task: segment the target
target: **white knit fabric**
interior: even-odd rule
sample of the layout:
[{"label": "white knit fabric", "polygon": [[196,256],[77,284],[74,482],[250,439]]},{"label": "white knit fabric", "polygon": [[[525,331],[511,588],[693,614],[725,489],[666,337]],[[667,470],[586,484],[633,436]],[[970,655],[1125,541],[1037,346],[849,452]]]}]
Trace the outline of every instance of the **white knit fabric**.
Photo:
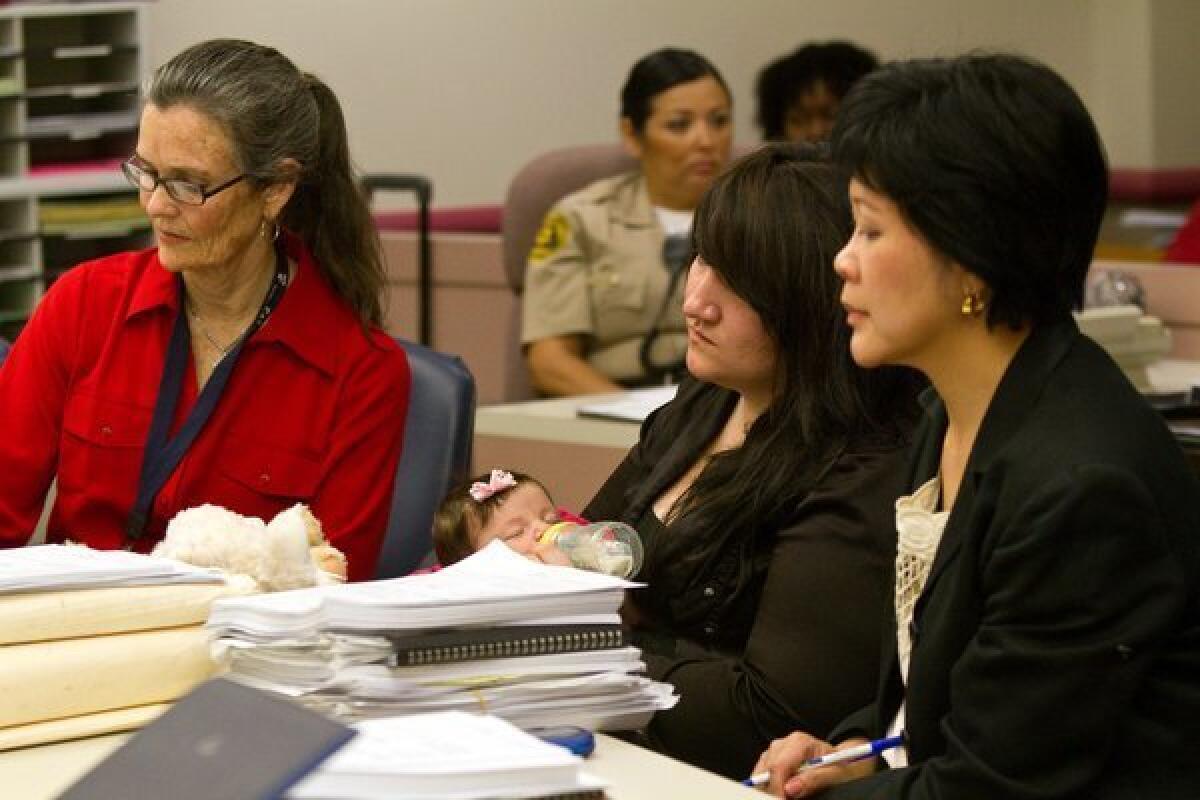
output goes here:
[{"label": "white knit fabric", "polygon": [[[912,643],[910,631],[915,606],[928,578],[933,561],[945,527],[949,512],[936,510],[941,490],[940,476],[935,476],[922,486],[912,495],[899,498],[896,502],[896,522],[898,534],[897,554],[895,564],[895,608],[899,664],[903,681],[907,685]],[[884,753],[883,757],[892,768],[908,766],[906,747],[901,747]],[[888,731],[888,736],[899,735],[904,729],[905,707],[903,702]]]}]

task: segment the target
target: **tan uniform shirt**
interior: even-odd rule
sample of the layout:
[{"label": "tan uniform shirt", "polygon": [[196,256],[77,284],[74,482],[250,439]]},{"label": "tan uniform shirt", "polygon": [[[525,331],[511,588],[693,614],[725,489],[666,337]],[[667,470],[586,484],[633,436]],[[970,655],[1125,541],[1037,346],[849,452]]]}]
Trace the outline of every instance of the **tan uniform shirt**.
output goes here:
[{"label": "tan uniform shirt", "polygon": [[560,335],[584,335],[586,360],[600,372],[622,383],[636,383],[646,378],[639,356],[643,338],[656,324],[660,332],[652,348],[652,363],[663,365],[677,362],[686,352],[686,333],[681,309],[684,280],[679,280],[670,302],[662,308],[670,277],[662,258],[664,237],[649,199],[644,178],[639,171],[596,182],[560,201],[547,215],[528,259],[522,313],[522,344]]}]

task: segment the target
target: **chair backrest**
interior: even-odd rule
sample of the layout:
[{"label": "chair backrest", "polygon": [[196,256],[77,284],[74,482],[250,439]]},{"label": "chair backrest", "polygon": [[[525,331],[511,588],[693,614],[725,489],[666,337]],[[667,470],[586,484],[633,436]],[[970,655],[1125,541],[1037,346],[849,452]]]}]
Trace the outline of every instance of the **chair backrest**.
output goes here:
[{"label": "chair backrest", "polygon": [[522,290],[527,258],[546,213],[560,198],[597,180],[634,169],[639,163],[618,144],[599,144],[571,147],[550,151],[536,157],[522,168],[511,181],[506,195],[502,228],[503,238],[503,260],[510,287],[519,295]]},{"label": "chair backrest", "polygon": [[395,479],[391,513],[376,572],[376,578],[400,577],[429,562],[432,552],[432,523],[435,511],[450,488],[467,477],[470,467],[475,407],[475,388],[473,376],[459,357],[440,353],[405,339],[396,338],[408,357],[412,377],[403,448]]}]

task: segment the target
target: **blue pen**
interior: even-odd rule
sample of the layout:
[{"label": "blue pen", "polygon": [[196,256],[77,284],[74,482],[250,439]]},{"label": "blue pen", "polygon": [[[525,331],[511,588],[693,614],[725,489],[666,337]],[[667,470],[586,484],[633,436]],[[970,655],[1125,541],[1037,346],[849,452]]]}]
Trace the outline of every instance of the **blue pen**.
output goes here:
[{"label": "blue pen", "polygon": [[[869,758],[887,750],[903,745],[903,735],[898,735],[833,752],[823,756],[812,758],[800,765],[796,772],[818,767],[851,762]],[[743,785],[751,787],[759,787],[768,783],[770,779],[770,772],[759,772],[742,781]]]}]

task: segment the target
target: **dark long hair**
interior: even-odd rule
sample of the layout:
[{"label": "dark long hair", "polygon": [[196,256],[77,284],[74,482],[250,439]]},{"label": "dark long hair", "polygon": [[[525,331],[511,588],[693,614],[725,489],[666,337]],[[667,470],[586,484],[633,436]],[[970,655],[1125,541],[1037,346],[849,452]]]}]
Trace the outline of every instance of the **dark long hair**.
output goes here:
[{"label": "dark long hair", "polygon": [[810,145],[770,144],[737,162],[715,182],[698,206],[693,225],[693,245],[699,257],[722,277],[731,290],[750,305],[777,346],[779,355],[775,400],[749,429],[743,446],[714,456],[672,512],[672,519],[699,535],[672,537],[682,559],[712,559],[730,539],[751,530],[777,530],[847,448],[891,447],[901,442],[916,412],[915,393],[921,379],[909,370],[891,368],[864,371],[855,365],[849,351],[850,333],[840,301],[841,282],[831,264],[852,229],[844,179],[824,157],[824,151]]},{"label": "dark long hair", "polygon": [[290,157],[301,165],[296,188],[277,222],[301,236],[331,286],[367,325],[382,323],[381,295],[385,282],[379,238],[364,198],[358,188],[349,155],[345,122],[336,96],[320,79],[300,71],[276,49],[242,40],[218,39],[195,44],[169,60],[150,77],[144,93],[148,101],[162,110],[178,104],[191,107],[216,121],[229,137],[238,166],[260,186],[297,177],[281,171],[281,163]]}]

